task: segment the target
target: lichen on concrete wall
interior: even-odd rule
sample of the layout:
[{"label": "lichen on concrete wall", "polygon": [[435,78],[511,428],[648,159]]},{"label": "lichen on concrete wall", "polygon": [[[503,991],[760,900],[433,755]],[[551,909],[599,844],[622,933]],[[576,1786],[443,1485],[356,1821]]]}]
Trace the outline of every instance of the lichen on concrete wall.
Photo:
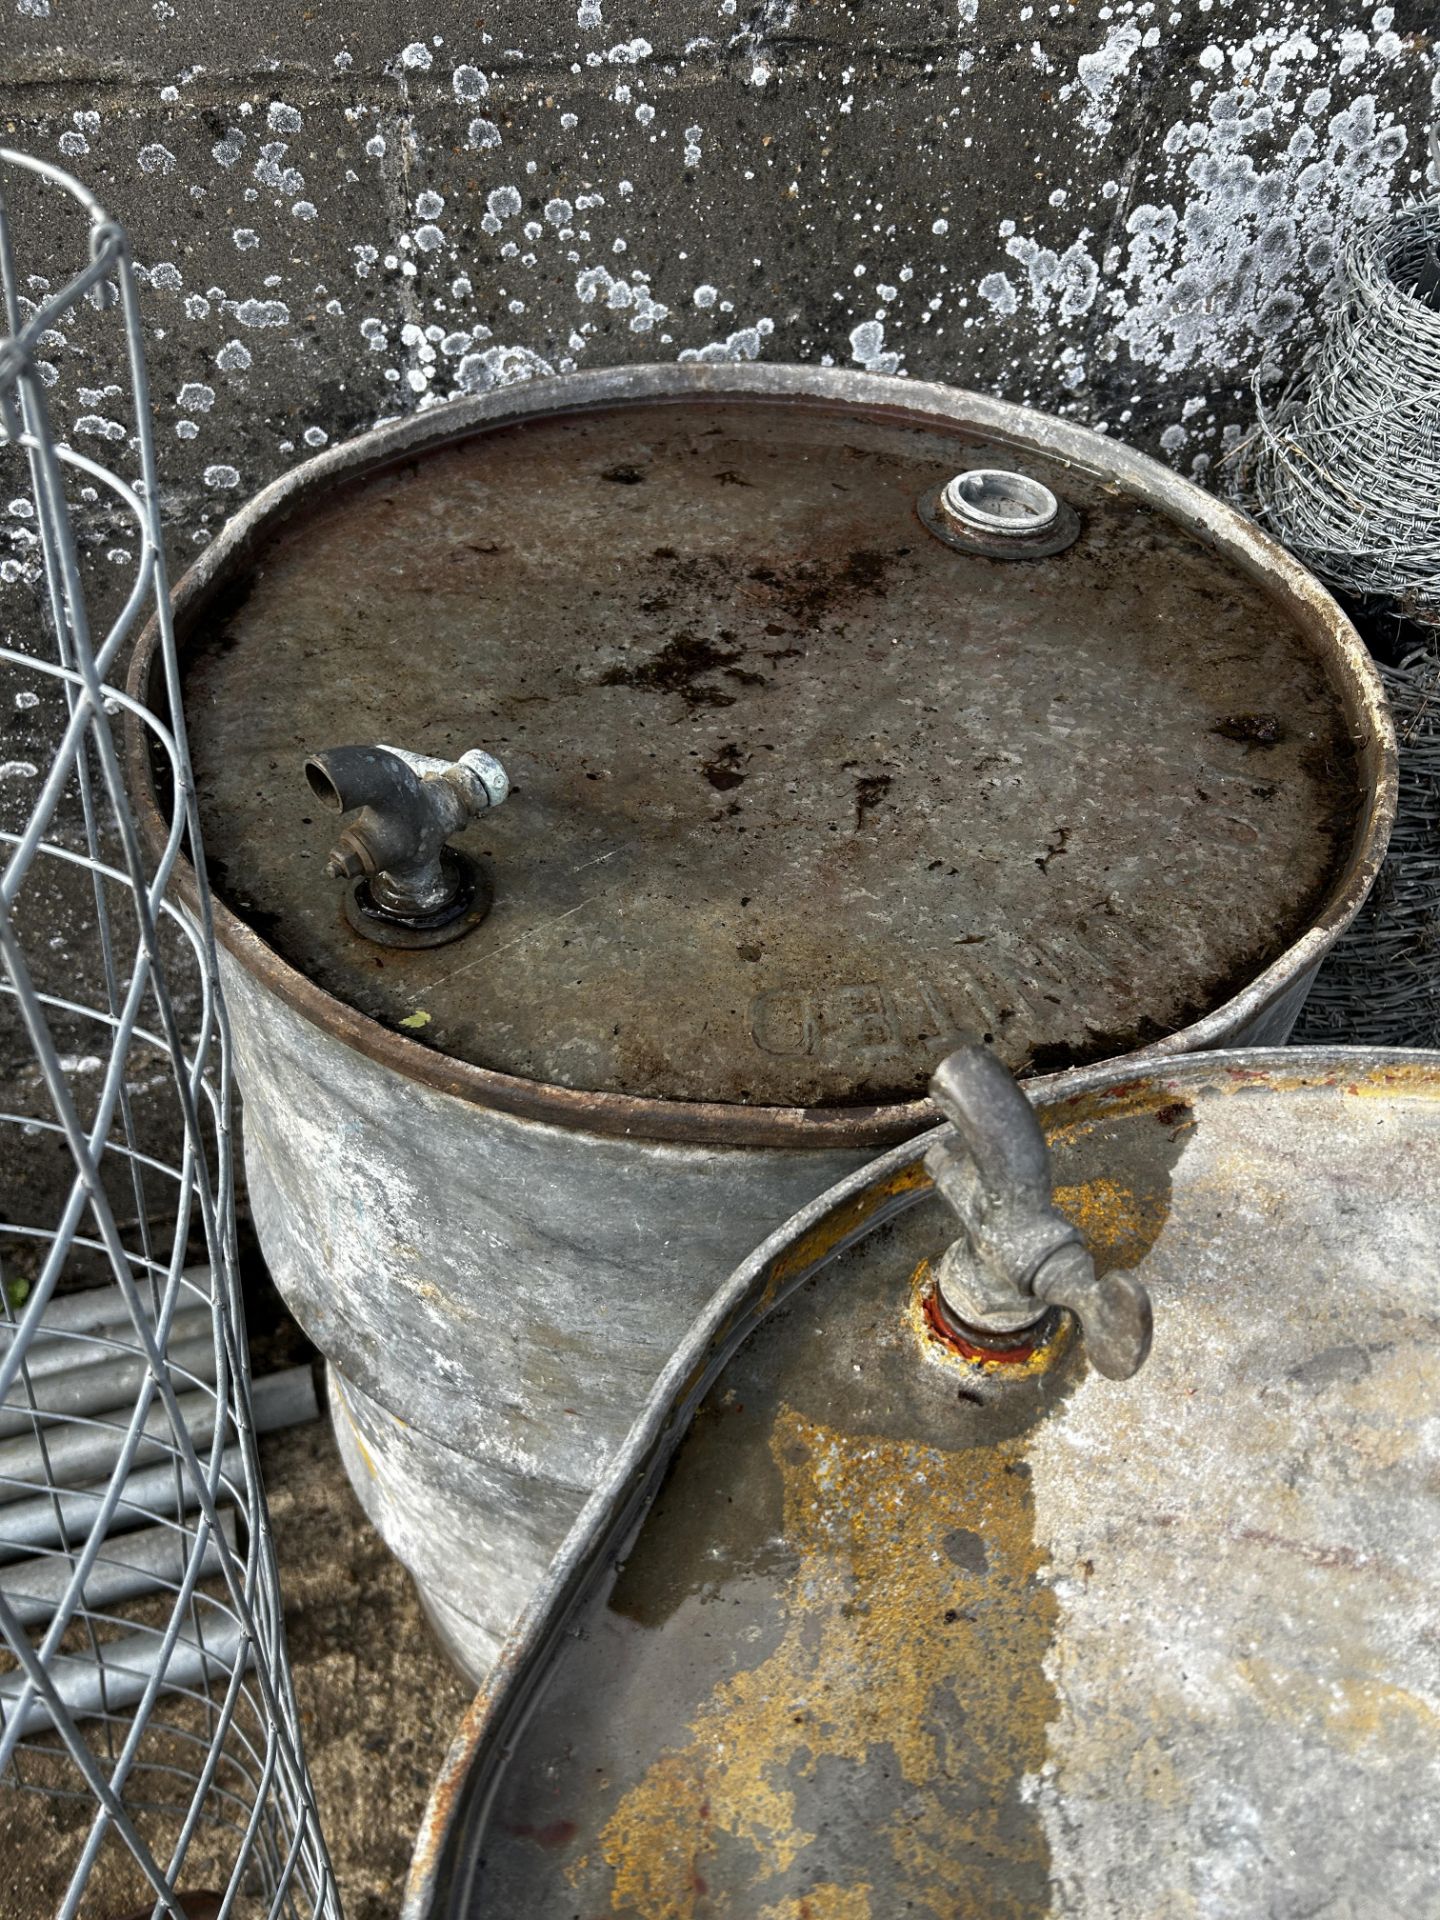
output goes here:
[{"label": "lichen on concrete wall", "polygon": [[[224,21],[165,4],[114,8],[27,0],[6,25],[9,138],[73,167],[131,227],[148,281],[157,404],[196,535],[272,473],[332,437],[451,394],[622,358],[815,360],[950,379],[1078,414],[1192,464],[1244,417],[1240,388],[1256,360],[1302,333],[1354,223],[1424,183],[1424,129],[1439,94],[1421,7],[1303,10],[1288,0],[1125,0],[1097,7],[993,0],[890,0],[869,9],[805,0],[585,0],[511,5],[478,19],[452,4],[397,10],[330,3],[299,14],[241,5]],[[59,336],[51,360],[79,436],[114,438],[103,404],[75,404],[84,376]]]}]

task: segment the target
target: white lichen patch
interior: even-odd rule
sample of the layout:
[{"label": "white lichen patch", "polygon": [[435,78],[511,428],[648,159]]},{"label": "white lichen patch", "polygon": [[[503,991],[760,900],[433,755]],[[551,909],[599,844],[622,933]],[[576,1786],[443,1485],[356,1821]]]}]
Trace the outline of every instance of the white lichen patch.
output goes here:
[{"label": "white lichen patch", "polygon": [[760,357],[765,342],[774,332],[775,324],[772,318],[767,317],[757,320],[754,324],[731,333],[722,340],[709,343],[701,347],[683,349],[678,356],[679,362],[695,364],[753,361]]},{"label": "white lichen patch", "polygon": [[881,321],[873,319],[863,322],[852,330],[849,337],[851,357],[869,372],[893,374],[900,370],[900,357],[898,353],[885,350],[885,327]]},{"label": "white lichen patch", "polygon": [[[1101,200],[1119,204],[1108,231],[1083,224],[1064,245],[1047,244],[1033,231],[1011,233],[1004,250],[1027,271],[1018,282],[1000,267],[977,280],[976,293],[998,316],[1022,312],[1045,331],[1100,319],[1117,352],[1164,375],[1202,365],[1218,371],[1247,369],[1310,312],[1331,279],[1346,235],[1390,201],[1408,133],[1368,90],[1340,92],[1336,82],[1398,58],[1400,48],[1357,32],[1313,33],[1277,22],[1228,45],[1214,40],[1195,55],[1191,116],[1172,124],[1161,137],[1155,168],[1106,185]],[[1097,49],[1078,60],[1076,79],[1059,94],[1077,113],[1082,152],[1101,152],[1134,84],[1134,67],[1161,38],[1154,24],[1141,29],[1143,6],[1118,9]],[[1072,197],[1050,194],[1050,204],[1061,211]]]},{"label": "white lichen patch", "polygon": [[[171,392],[208,361],[254,404],[273,409],[267,447],[304,443],[276,396],[293,388],[297,359],[347,401],[345,429],[492,383],[640,354],[700,362],[758,358],[782,332],[787,358],[986,387],[1105,426],[1201,474],[1248,412],[1241,385],[1263,357],[1295,353],[1359,222],[1436,173],[1418,135],[1440,106],[1440,72],[1414,77],[1422,53],[1392,8],[1303,14],[1293,1],[1115,0],[1088,15],[1053,4],[958,0],[927,25],[902,89],[874,49],[817,50],[795,0],[719,1],[684,29],[585,0],[546,31],[473,22],[454,41],[426,34],[368,57],[337,43],[313,49],[324,84],[312,92],[297,66],[261,65],[247,88],[223,82],[199,123],[185,92],[206,65],[180,58],[151,92],[147,129],[99,104],[46,121],[44,142],[78,161],[98,151],[121,189],[143,196],[159,260],[143,276]],[[75,352],[62,331],[46,343],[39,377],[60,389]],[[197,285],[221,268],[199,237],[215,235],[237,285]],[[334,299],[336,278],[366,291],[364,320]],[[99,402],[77,408],[89,436],[116,410]]]}]

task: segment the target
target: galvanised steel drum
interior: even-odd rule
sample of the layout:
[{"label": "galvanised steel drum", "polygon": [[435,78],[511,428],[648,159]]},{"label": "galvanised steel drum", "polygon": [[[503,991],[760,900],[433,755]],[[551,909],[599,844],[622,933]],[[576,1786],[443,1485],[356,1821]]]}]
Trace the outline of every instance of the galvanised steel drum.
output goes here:
[{"label": "galvanised steel drum", "polygon": [[[803,1211],[741,1268],[690,1332],[471,1712],[433,1799],[415,1857],[405,1920],[777,1920],[1039,1920],[1331,1914],[1373,1920],[1440,1912],[1440,1054],[1302,1051],[1197,1055],[1144,1074],[1092,1073],[1037,1099],[1055,1191],[1003,1181],[1030,1164],[1003,1101],[956,1106],[965,1128],[895,1150]],[[1007,1276],[1031,1310],[1026,1331],[982,1338],[950,1315],[958,1281],[998,1297]],[[1132,1378],[1105,1379],[1119,1333],[1143,1359],[1143,1298],[1153,1307],[1153,1348]],[[1058,1261],[1086,1321],[1035,1320]]]},{"label": "galvanised steel drum", "polygon": [[[433,409],[312,461],[256,499],[207,551],[177,594],[187,711],[243,1093],[250,1199],[266,1256],[293,1311],[331,1361],[337,1432],[358,1491],[464,1665],[481,1672],[696,1309],[745,1251],[825,1185],[931,1121],[926,1080],[959,1031],[977,1030],[1011,1069],[1041,1074],[1111,1057],[1284,1036],[1317,965],[1374,876],[1393,803],[1393,744],[1369,658],[1328,596],[1247,522],[1177,477],[1093,434],[970,394],[863,375],[770,367],[675,367],[574,376]],[[143,653],[135,685],[158,699]]]}]

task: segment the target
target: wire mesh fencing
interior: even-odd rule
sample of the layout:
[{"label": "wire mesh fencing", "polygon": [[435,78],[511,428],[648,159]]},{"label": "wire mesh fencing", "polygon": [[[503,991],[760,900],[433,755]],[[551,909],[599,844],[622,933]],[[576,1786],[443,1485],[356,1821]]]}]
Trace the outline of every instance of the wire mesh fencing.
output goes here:
[{"label": "wire mesh fencing", "polygon": [[1257,430],[1235,451],[1234,489],[1240,503],[1346,601],[1376,653],[1396,721],[1399,749],[1398,810],[1386,860],[1366,906],[1323,966],[1296,1027],[1295,1041],[1435,1047],[1440,1041],[1440,199],[1398,208],[1359,232],[1346,250],[1336,300],[1310,353],[1276,397],[1268,401],[1257,377]]},{"label": "wire mesh fencing", "polygon": [[[305,1768],[256,1444],[257,1433],[316,1413],[308,1369],[251,1380],[236,1260],[229,1053],[176,679],[136,278],[125,233],[77,182],[47,164],[0,149],[0,492],[0,702],[0,1600],[0,1862],[33,1896],[22,1910],[103,1920],[338,1919],[339,1905]],[[47,410],[56,344],[93,354],[108,465],[59,438]],[[158,622],[170,698],[166,722],[133,704],[118,685],[128,643],[146,618]],[[128,726],[153,756],[169,799],[162,839],[142,842],[127,803],[121,748]],[[78,270],[61,288],[25,273],[21,235],[33,217],[52,258],[70,221]],[[198,877],[186,912],[172,894],[182,853]]]},{"label": "wire mesh fencing", "polygon": [[1360,914],[1322,967],[1293,1034],[1296,1042],[1440,1047],[1440,651],[1422,646],[1395,665],[1379,664],[1396,724],[1399,753],[1397,813],[1385,864]]}]

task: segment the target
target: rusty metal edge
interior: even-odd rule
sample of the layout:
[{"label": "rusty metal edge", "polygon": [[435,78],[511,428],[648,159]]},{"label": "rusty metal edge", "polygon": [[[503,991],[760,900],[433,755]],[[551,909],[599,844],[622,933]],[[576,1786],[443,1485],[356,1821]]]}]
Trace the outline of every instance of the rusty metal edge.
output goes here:
[{"label": "rusty metal edge", "polygon": [[[757,1324],[853,1242],[923,1199],[932,1187],[923,1165],[926,1148],[948,1130],[943,1125],[892,1150],[832,1187],[782,1226],[736,1269],[696,1320],[657,1381],[621,1448],[570,1529],[545,1577],[462,1719],[432,1790],[415,1845],[399,1920],[471,1920],[469,1893],[488,1811],[504,1768],[548,1673],[552,1655],[581,1607],[629,1551],[667,1467],[707,1391]],[[1127,1073],[1127,1063],[1102,1063],[1024,1086],[1033,1105],[1062,1119],[1066,1108],[1104,1095],[1116,1112],[1163,1089],[1166,1097],[1323,1087],[1440,1100],[1440,1052],[1404,1049],[1282,1048],[1211,1051],[1156,1062],[1151,1073]],[[856,1208],[870,1194],[879,1194],[878,1204]],[[811,1257],[794,1259],[803,1242]]]},{"label": "rusty metal edge", "polygon": [[[230,520],[173,591],[177,643],[183,652],[193,622],[219,581],[245,563],[279,523],[340,485],[501,424],[648,401],[761,399],[924,426],[969,429],[1049,456],[1121,487],[1208,541],[1284,600],[1288,612],[1320,647],[1342,700],[1372,798],[1356,826],[1351,851],[1317,921],[1243,991],[1191,1025],[1122,1057],[1136,1068],[1229,1040],[1286,994],[1316,966],[1359,910],[1380,868],[1396,808],[1397,748],[1382,683],[1359,634],[1321,584],[1246,517],[1158,463],[1090,430],[967,390],[850,370],[729,364],[623,367],[549,378],[449,402],[381,426],[306,461],[257,494]],[[928,1099],[896,1104],[796,1108],[676,1101],[579,1090],[519,1078],[445,1056],[347,1006],[283,960],[218,898],[213,912],[216,936],[246,969],[304,1017],[379,1063],[423,1085],[520,1118],[599,1134],[664,1142],[750,1147],[882,1147],[906,1140],[936,1118]],[[131,795],[143,833],[155,845],[161,818],[142,726],[127,719]],[[137,642],[127,685],[135,700],[152,706],[159,634],[152,620]],[[193,907],[194,870],[177,862],[177,891]]]}]

